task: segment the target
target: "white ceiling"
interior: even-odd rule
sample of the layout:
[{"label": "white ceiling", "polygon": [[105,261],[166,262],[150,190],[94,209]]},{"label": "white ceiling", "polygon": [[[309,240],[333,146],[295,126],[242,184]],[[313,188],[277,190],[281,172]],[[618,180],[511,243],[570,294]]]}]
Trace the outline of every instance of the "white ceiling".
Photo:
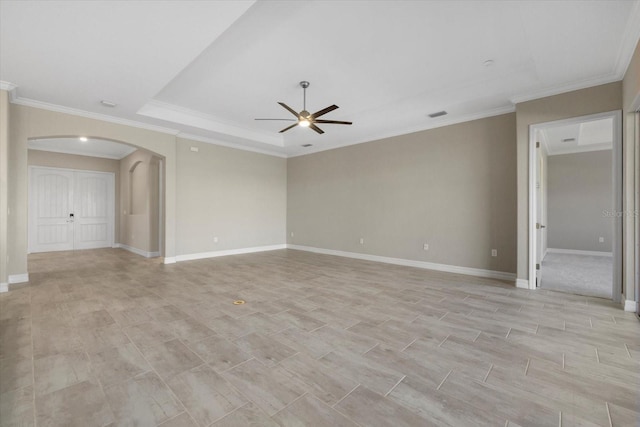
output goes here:
[{"label": "white ceiling", "polygon": [[[4,1],[0,2],[0,80],[5,88],[12,89],[13,102],[63,111],[152,128],[201,140],[284,156],[298,155],[512,111],[516,102],[622,79],[640,34],[640,1],[339,1],[85,1]],[[335,103],[341,107],[322,118],[353,121],[353,126],[325,125],[323,136],[302,127],[283,134],[278,133],[288,122],[253,121],[258,117],[289,118],[289,113],[276,104],[281,100],[297,110],[303,109],[299,80],[310,80],[306,106],[312,112]],[[427,114],[446,109],[449,114],[432,120]],[[114,109],[99,104],[102,98],[119,104]],[[482,65],[491,58],[493,66]]]},{"label": "white ceiling", "polygon": [[87,141],[83,141],[76,137],[70,137],[66,138],[50,138],[32,139],[28,141],[28,148],[30,149],[54,152],[79,155],[106,158],[119,160],[136,151],[136,147],[108,140],[96,138],[87,138]]},{"label": "white ceiling", "polygon": [[556,155],[591,151],[610,150],[613,146],[614,130],[612,118],[601,119],[557,126],[551,125],[540,130],[539,136],[546,147],[548,155]]}]

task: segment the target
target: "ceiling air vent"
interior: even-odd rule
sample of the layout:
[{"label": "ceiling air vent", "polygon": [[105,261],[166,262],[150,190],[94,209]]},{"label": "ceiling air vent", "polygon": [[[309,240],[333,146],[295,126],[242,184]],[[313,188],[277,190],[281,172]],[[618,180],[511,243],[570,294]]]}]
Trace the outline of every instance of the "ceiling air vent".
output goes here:
[{"label": "ceiling air vent", "polygon": [[444,111],[441,111],[429,114],[428,116],[431,118],[435,118],[449,114],[447,112],[443,110]]},{"label": "ceiling air vent", "polygon": [[313,145],[311,144],[304,144],[300,146],[307,148],[305,147],[310,147]]},{"label": "ceiling air vent", "polygon": [[574,142],[577,140],[574,138],[566,138],[562,139],[562,142],[566,143],[567,142]]}]

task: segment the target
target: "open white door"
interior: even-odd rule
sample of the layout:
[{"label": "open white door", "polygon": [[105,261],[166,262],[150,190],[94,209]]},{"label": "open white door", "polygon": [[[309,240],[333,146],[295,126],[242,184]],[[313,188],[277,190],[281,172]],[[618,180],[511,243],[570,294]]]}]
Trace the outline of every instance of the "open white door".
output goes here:
[{"label": "open white door", "polygon": [[537,179],[536,186],[536,268],[536,287],[541,287],[542,279],[542,264],[544,256],[544,244],[546,229],[546,225],[544,219],[544,195],[546,190],[544,176],[544,158],[542,155],[542,149],[541,144],[537,143],[536,150],[537,159],[536,160],[536,175]]}]

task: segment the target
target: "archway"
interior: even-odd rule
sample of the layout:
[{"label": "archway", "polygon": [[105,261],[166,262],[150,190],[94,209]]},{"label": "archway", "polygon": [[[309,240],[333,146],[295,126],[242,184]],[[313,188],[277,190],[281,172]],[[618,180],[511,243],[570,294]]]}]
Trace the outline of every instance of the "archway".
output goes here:
[{"label": "archway", "polygon": [[[110,138],[84,135],[33,137],[28,139],[27,161],[30,175],[28,216],[29,252],[107,247],[120,247],[146,257],[157,257],[165,254],[165,237],[164,227],[166,190],[165,156],[131,143]],[[115,178],[114,190],[110,196],[114,200],[99,201],[101,192],[74,183],[75,189],[67,189],[77,201],[59,208],[70,212],[54,212],[58,218],[46,218],[47,226],[37,225],[42,207],[38,208],[38,199],[34,195],[43,180],[68,176],[73,180],[88,179],[98,182],[102,176],[110,174]],[[101,218],[102,222],[86,220],[89,213]],[[97,212],[98,208],[103,209],[108,205],[108,215]],[[95,191],[91,194],[79,197],[81,191]],[[84,208],[80,204],[93,203],[92,207]],[[100,235],[108,230],[111,236]],[[47,192],[51,197],[51,187]],[[92,234],[81,230],[91,230]],[[50,171],[43,175],[42,170]],[[34,176],[40,181],[35,183]]]}]

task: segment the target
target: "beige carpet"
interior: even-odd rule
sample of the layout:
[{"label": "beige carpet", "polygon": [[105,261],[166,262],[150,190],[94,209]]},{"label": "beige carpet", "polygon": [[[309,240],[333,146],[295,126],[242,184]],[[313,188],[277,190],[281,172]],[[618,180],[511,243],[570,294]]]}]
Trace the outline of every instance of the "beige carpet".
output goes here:
[{"label": "beige carpet", "polygon": [[576,255],[570,254],[548,253],[542,263],[542,279],[540,287],[545,289],[581,295],[612,299],[612,290],[613,258],[604,256]]}]

